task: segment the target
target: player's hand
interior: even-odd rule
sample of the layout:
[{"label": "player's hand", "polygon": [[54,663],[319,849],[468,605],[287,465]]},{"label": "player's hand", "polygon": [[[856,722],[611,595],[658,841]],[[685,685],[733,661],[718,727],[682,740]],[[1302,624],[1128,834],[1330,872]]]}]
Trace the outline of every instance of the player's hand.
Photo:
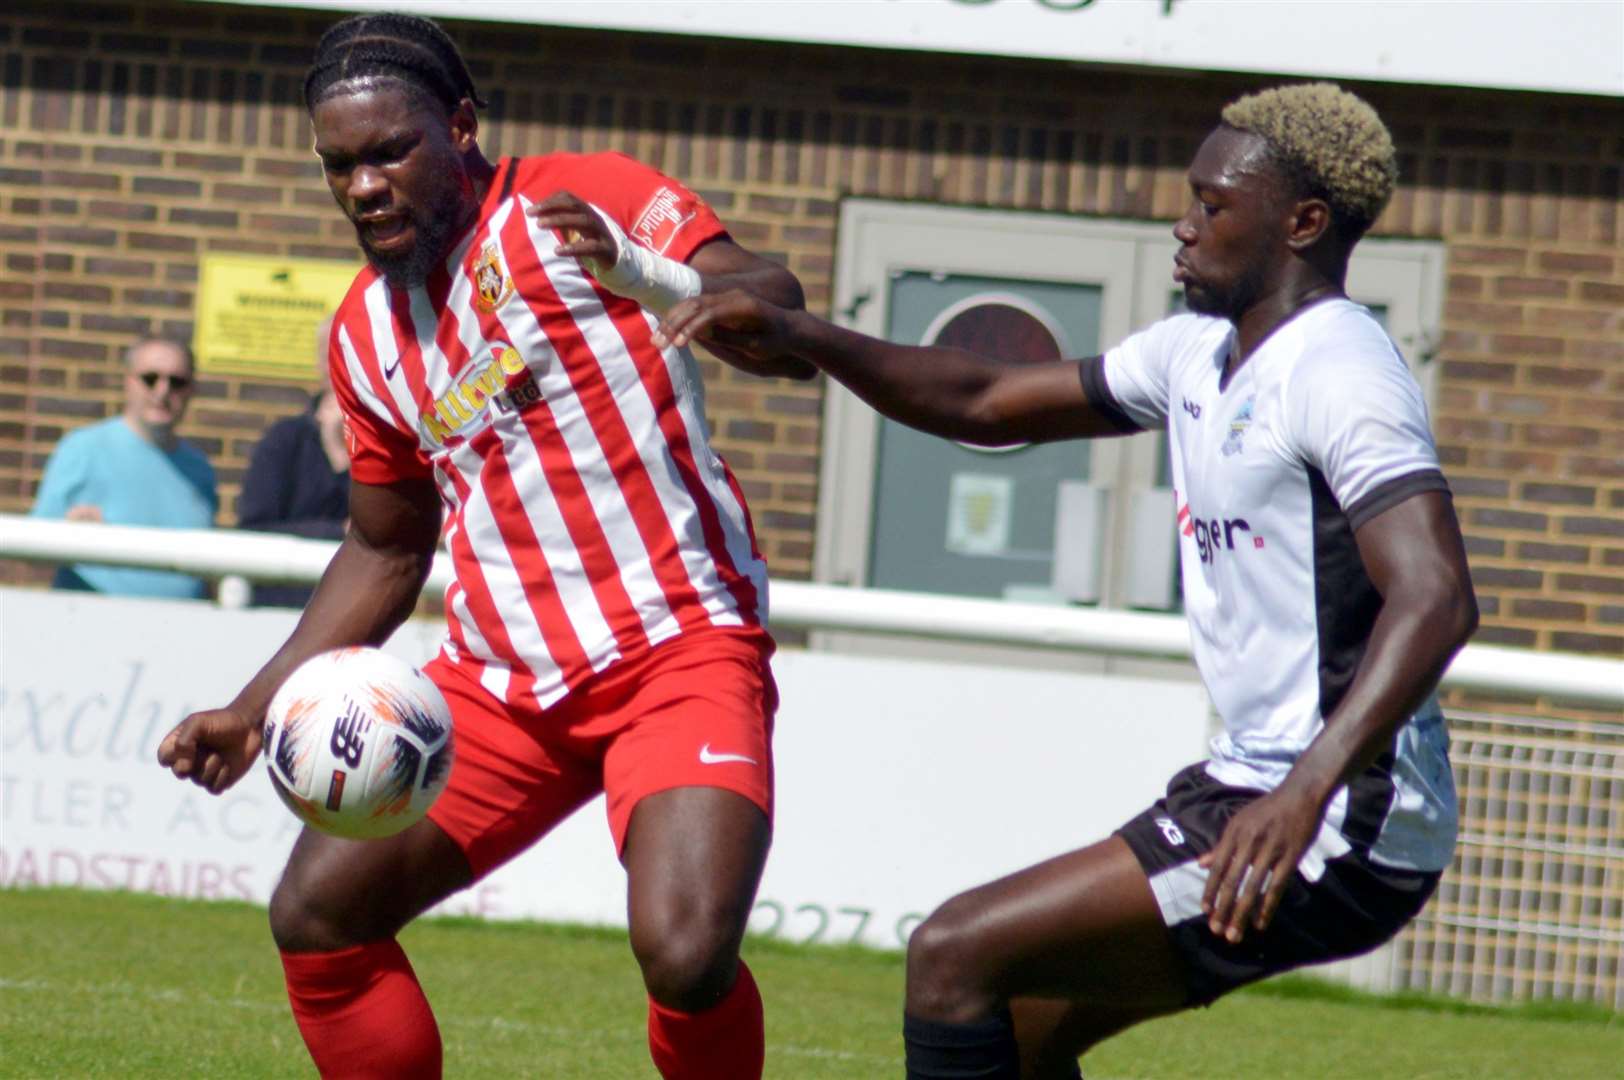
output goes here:
[{"label": "player's hand", "polygon": [[190,781],[214,794],[220,794],[247,773],[260,751],[263,738],[260,722],[230,708],[194,713],[187,717],[164,737],[158,749],[158,764],[170,769],[177,778]]},{"label": "player's hand", "polygon": [[87,503],[75,505],[67,509],[64,514],[64,519],[68,521],[91,523],[101,523],[104,519],[101,508],[94,504]]},{"label": "player's hand", "polygon": [[805,361],[793,360],[788,344],[787,312],[747,292],[736,289],[721,293],[706,294],[681,301],[668,312],[653,335],[654,343],[661,348],[682,347],[698,340],[726,363],[752,374],[761,375],[783,375],[786,358],[803,365]]},{"label": "player's hand", "polygon": [[1285,784],[1244,807],[1227,824],[1217,846],[1200,858],[1199,865],[1209,871],[1201,904],[1213,934],[1233,944],[1240,941],[1248,929],[1266,930],[1297,868],[1298,862],[1318,832],[1323,810],[1317,800],[1299,795]]},{"label": "player's hand", "polygon": [[594,276],[601,277],[603,272],[614,266],[619,256],[619,250],[615,238],[592,207],[569,191],[559,191],[536,204],[527,211],[539,227],[555,230],[562,240],[554,249],[556,254],[579,259]]},{"label": "player's hand", "polygon": [[735,349],[731,349],[712,339],[701,343],[707,351],[732,367],[753,375],[783,377],[803,381],[814,378],[820,372],[817,367],[806,360],[786,354],[764,359],[755,357]]}]

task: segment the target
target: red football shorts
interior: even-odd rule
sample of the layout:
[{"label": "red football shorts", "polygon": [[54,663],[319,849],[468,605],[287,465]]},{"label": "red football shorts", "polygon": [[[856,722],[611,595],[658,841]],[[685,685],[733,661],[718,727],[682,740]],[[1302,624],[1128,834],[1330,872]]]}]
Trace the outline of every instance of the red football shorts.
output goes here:
[{"label": "red football shorts", "polygon": [[428,816],[460,846],[478,878],[525,850],[600,791],[606,792],[608,817],[617,852],[622,850],[633,809],[643,797],[680,786],[718,787],[744,795],[772,817],[773,771],[770,742],[778,695],[768,662],[775,644],[760,628],[714,628],[680,635],[633,659],[616,662],[549,708],[526,712],[494,697],[467,669],[440,654],[423,669],[443,693],[453,713],[455,754],[449,782]]}]

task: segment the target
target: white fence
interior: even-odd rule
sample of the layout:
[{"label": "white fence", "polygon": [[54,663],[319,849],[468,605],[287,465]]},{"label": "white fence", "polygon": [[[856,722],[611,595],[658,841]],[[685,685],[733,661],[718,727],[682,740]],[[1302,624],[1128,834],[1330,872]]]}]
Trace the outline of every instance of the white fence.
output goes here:
[{"label": "white fence", "polygon": [[[801,629],[887,632],[937,638],[1083,650],[1123,656],[1189,658],[1190,646],[1186,621],[1179,616],[970,599],[775,580],[771,593],[772,625]],[[308,583],[318,580],[337,546],[332,542],[219,530],[170,530],[38,520],[18,515],[0,515],[0,558],[55,562],[97,562],[183,571],[208,577],[240,576],[258,581]],[[1443,686],[1490,694],[1535,694],[1569,702],[1624,708],[1624,662],[1582,656],[1469,644],[1444,676]],[[426,588],[442,590],[451,578],[449,559],[438,557]]]},{"label": "white fence", "polygon": [[[1154,799],[1172,771],[1204,755],[1209,706],[1194,681],[990,667],[783,648],[772,661],[782,698],[773,738],[776,795],[774,845],[751,921],[752,930],[796,941],[836,941],[897,949],[923,914],[959,891],[1101,837]],[[226,701],[288,635],[300,613],[286,609],[231,609],[205,603],[12,588],[0,590],[0,886],[65,885],[266,902],[298,828],[261,775],[248,776],[221,797],[210,796],[157,768],[154,751],[163,734],[186,713]],[[445,913],[625,925],[624,873],[614,857],[601,797],[530,850],[443,907]],[[432,656],[445,632],[439,619],[411,619],[388,641],[387,649],[417,664]]]},{"label": "white fence", "polygon": [[[1099,836],[1150,801],[1172,769],[1203,754],[1208,705],[1196,683],[782,650],[773,663],[784,698],[775,739],[779,797],[775,847],[751,926],[759,933],[897,947],[920,914],[955,891]],[[0,843],[0,885],[59,883],[265,900],[292,835],[291,819],[259,784],[243,783],[219,801],[198,795],[152,766],[150,743],[187,709],[225,699],[291,629],[296,612],[0,589],[0,788],[6,817]],[[1619,723],[1451,714],[1463,830],[1455,864],[1434,901],[1395,944],[1343,968],[1339,976],[1372,989],[1427,988],[1487,1000],[1555,998],[1624,1005],[1624,662],[1469,645],[1445,675],[1444,685],[1490,694],[1535,695],[1618,714]],[[873,632],[1151,658],[1187,658],[1189,637],[1183,618],[776,582],[771,595],[774,627]],[[293,583],[316,580],[335,545],[276,536],[71,524],[0,515],[0,557],[53,562],[97,561]],[[622,878],[599,814],[585,813],[446,910],[615,924],[623,918]],[[436,646],[441,626],[413,620],[390,647],[419,661]],[[429,587],[446,583],[443,561]]]}]

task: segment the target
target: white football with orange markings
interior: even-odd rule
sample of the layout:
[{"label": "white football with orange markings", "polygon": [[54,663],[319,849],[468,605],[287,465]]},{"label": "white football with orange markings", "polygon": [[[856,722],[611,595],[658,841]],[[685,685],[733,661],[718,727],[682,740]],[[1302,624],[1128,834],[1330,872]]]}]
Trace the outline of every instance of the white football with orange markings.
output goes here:
[{"label": "white football with orange markings", "polygon": [[335,836],[358,839],[385,837],[399,832],[423,818],[449,779],[453,751],[451,711],[439,689],[417,668],[374,647],[349,647],[322,653],[302,663],[286,680],[271,702],[264,722],[264,751],[272,784],[281,800],[307,825]]}]

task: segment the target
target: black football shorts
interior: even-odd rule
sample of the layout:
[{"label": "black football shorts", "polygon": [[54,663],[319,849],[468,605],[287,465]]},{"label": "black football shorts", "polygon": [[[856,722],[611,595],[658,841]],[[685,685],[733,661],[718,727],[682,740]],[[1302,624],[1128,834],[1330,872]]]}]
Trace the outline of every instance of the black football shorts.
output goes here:
[{"label": "black football shorts", "polygon": [[1208,775],[1202,762],[1181,770],[1170,780],[1165,796],[1117,830],[1131,848],[1150,880],[1175,948],[1186,970],[1189,1005],[1206,1005],[1230,990],[1289,969],[1361,955],[1388,941],[1422,909],[1442,875],[1378,866],[1356,850],[1324,860],[1324,872],[1312,882],[1299,870],[1293,876],[1267,931],[1249,929],[1237,945],[1211,934],[1200,905],[1208,874],[1197,865],[1196,859],[1216,846],[1228,819],[1264,792],[1224,785]]}]

